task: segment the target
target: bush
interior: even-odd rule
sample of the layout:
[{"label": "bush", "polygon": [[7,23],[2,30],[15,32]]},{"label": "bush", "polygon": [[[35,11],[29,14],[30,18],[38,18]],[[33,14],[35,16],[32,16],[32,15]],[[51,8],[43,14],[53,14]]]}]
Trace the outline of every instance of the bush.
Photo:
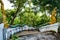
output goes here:
[{"label": "bush", "polygon": [[60,25],[58,28],[58,33],[60,33]]},{"label": "bush", "polygon": [[13,40],[17,40],[19,38],[15,35],[12,35],[11,38]]}]

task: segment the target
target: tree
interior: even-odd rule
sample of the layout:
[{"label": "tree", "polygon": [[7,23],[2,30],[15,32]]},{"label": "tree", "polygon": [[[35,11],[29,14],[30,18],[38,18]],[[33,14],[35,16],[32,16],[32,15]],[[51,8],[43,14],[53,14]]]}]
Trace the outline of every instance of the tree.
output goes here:
[{"label": "tree", "polygon": [[[10,10],[12,9],[7,9],[9,10],[5,10],[5,11],[7,18],[8,23],[10,24],[10,23],[13,18],[13,14],[14,16],[15,9]],[[15,18],[13,24],[13,25],[20,24],[20,15],[18,14]]]},{"label": "tree", "polygon": [[13,22],[19,11],[21,12],[21,8],[25,5],[23,4],[28,0],[9,0],[10,2],[14,4],[14,6],[16,9],[16,11],[13,16],[13,19],[12,19],[10,24],[13,24]]},{"label": "tree", "polygon": [[32,25],[33,23],[32,22],[34,21],[31,21],[35,19],[33,19],[34,17],[34,11],[33,13],[32,9],[29,8],[25,8],[25,11],[20,14],[20,22],[21,24]]},{"label": "tree", "polygon": [[6,10],[5,11],[7,18],[8,23],[10,24],[12,19],[13,19],[14,14],[15,10],[16,9],[8,10],[10,9]]},{"label": "tree", "polygon": [[[57,13],[55,12],[54,11],[54,10],[58,12],[60,13],[60,0],[32,0],[33,4],[35,5],[39,5],[40,7],[40,11],[50,10],[49,11],[50,13],[55,14]],[[55,9],[56,9],[57,10],[55,10]],[[56,19],[56,18],[55,17],[55,19]]]},{"label": "tree", "polygon": [[[41,15],[43,16],[38,15],[41,14],[37,12],[37,14],[35,14],[35,13],[31,8],[27,7],[23,10],[26,10],[21,13],[20,14],[20,22],[21,26],[23,24],[30,26],[37,27],[39,27],[39,25],[49,22],[49,16],[48,18],[46,14]],[[44,17],[45,17],[45,18],[44,19]]]}]

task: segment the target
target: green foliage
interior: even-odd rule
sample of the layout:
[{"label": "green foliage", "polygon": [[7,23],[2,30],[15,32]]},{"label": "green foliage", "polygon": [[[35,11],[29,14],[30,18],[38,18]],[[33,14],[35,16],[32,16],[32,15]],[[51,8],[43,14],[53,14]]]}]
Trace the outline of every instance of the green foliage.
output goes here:
[{"label": "green foliage", "polygon": [[39,9],[43,11],[47,10],[52,11],[52,8],[53,10],[56,6],[59,12],[60,8],[60,0],[32,0],[33,4],[37,6],[37,5],[41,5],[40,6],[41,9]]},{"label": "green foliage", "polygon": [[5,11],[7,18],[8,23],[10,24],[11,21],[14,15],[15,9],[11,10],[5,10]]},{"label": "green foliage", "polygon": [[58,23],[59,21],[60,23],[60,13],[57,13],[56,18]]},{"label": "green foliage", "polygon": [[2,17],[2,14],[0,9],[0,17]]},{"label": "green foliage", "polygon": [[19,8],[23,7],[25,2],[28,0],[8,0],[15,5],[13,6],[17,8],[19,5]]},{"label": "green foliage", "polygon": [[0,23],[2,23],[2,14],[0,9]]},{"label": "green foliage", "polygon": [[39,14],[41,13],[34,14],[36,13],[31,10],[33,9],[26,8],[26,10],[20,14],[20,24],[25,24],[30,26],[30,25],[34,27],[37,26],[37,27],[42,24],[49,22],[50,18],[49,20],[49,16],[48,18],[47,15],[42,13],[44,15],[40,16]]},{"label": "green foliage", "polygon": [[57,12],[56,16],[57,22],[60,22],[60,17],[59,19],[60,15],[60,0],[32,0],[33,4],[33,5],[37,6],[38,4],[40,7],[40,11],[43,12],[47,10],[49,10],[49,13],[51,13],[54,8],[57,8]]},{"label": "green foliage", "polygon": [[17,40],[19,38],[15,35],[12,35],[11,38],[11,40]]},{"label": "green foliage", "polygon": [[[14,20],[13,24],[15,25],[18,24],[24,25],[23,24],[30,26],[37,26],[37,27],[42,24],[49,22],[50,18],[49,20],[49,16],[48,18],[47,15],[43,13],[42,12],[42,16],[41,17],[39,12],[38,11],[35,15],[35,13],[32,9],[28,8],[24,8],[24,11],[20,13],[19,11],[19,13]],[[6,10],[5,13],[6,11],[7,19],[7,20],[10,25],[10,22],[13,17],[15,10]]]},{"label": "green foliage", "polygon": [[21,9],[24,5],[27,0],[9,0],[10,2],[14,4],[14,8],[16,9],[15,13],[10,23],[12,25],[16,16],[17,16],[18,12],[21,12]]},{"label": "green foliage", "polygon": [[14,26],[16,24],[20,24],[20,18],[18,17],[17,16],[14,20]]},{"label": "green foliage", "polygon": [[[28,4],[30,7],[26,7],[24,5],[26,3],[26,1],[28,2],[27,0],[10,0],[10,2],[14,4],[14,7],[16,7],[16,9],[13,10],[6,10],[7,19],[10,25],[11,21],[14,18],[13,24],[15,25],[15,24],[22,24],[23,25],[23,24],[29,25],[29,26],[32,25],[32,26],[39,26],[39,25],[49,22],[50,19],[49,19],[49,17],[46,16],[46,14],[44,14],[41,16],[39,15],[40,14],[39,11],[36,10],[36,12],[33,11],[30,4],[31,1]],[[41,0],[41,3],[40,2],[39,0],[37,1],[37,0],[32,0],[32,1],[35,1],[33,2],[35,6],[36,5],[36,6],[39,5],[42,11],[45,10],[45,7],[47,4],[46,2],[48,2],[48,1]],[[22,7],[24,7],[24,11],[22,11],[20,10]],[[16,10],[18,10],[16,11]],[[38,1],[39,1],[39,2]],[[35,3],[34,2],[35,2]],[[43,2],[43,3],[42,2]],[[42,3],[42,4],[41,4]],[[36,7],[37,8],[37,7]],[[35,9],[34,9],[35,10]],[[16,13],[15,13],[16,12]],[[18,13],[18,14],[17,14]]]},{"label": "green foliage", "polygon": [[50,21],[49,16],[48,18],[46,14],[43,14],[41,17],[41,21],[42,23],[40,24],[45,23]]},{"label": "green foliage", "polygon": [[21,19],[20,23],[23,24],[32,25],[33,23],[32,22],[34,15],[34,13],[32,11],[31,13],[25,12],[25,14],[24,12],[22,16],[20,16],[20,21]]}]

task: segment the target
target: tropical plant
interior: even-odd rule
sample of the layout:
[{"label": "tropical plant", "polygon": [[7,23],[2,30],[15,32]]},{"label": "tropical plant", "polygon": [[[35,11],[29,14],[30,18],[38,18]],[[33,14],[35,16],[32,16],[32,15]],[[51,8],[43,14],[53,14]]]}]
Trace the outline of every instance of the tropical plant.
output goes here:
[{"label": "tropical plant", "polygon": [[16,12],[14,12],[14,15],[12,19],[10,24],[13,24],[13,22],[19,11],[20,12],[21,12],[21,8],[25,5],[23,4],[28,0],[8,0],[12,3],[13,3],[16,10]]}]

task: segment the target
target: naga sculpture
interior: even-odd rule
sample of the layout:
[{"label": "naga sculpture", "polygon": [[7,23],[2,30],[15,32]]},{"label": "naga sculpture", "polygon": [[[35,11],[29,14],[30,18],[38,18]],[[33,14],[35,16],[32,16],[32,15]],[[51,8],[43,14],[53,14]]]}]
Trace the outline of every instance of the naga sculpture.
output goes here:
[{"label": "naga sculpture", "polygon": [[3,0],[0,0],[1,8],[2,12],[2,16],[4,25],[5,28],[8,28],[8,23],[6,19],[6,15],[4,9],[4,5],[2,1]]},{"label": "naga sculpture", "polygon": [[50,18],[51,18],[51,22],[50,20],[49,24],[53,24],[56,23],[56,13],[57,11],[55,7],[52,12],[52,14]]}]

